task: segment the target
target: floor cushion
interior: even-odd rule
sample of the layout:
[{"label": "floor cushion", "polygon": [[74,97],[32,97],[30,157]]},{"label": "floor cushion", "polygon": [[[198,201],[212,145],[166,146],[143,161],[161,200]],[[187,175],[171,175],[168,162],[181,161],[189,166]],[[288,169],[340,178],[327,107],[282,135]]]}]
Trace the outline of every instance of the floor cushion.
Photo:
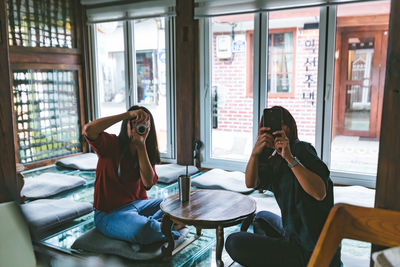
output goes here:
[{"label": "floor cushion", "polygon": [[57,161],[56,165],[59,166],[74,169],[85,171],[92,171],[96,170],[98,159],[97,155],[94,153],[86,153],[78,155],[64,158]]},{"label": "floor cushion", "polygon": [[29,178],[24,178],[24,185],[21,191],[21,196],[25,196],[27,199],[31,199],[46,198],[57,194],[80,186],[86,183],[85,179],[81,178],[81,177],[63,174],[57,173],[43,173],[39,175]]},{"label": "floor cushion", "polygon": [[21,209],[27,220],[30,225],[38,232],[42,232],[84,215],[92,212],[93,208],[91,203],[87,202],[77,202],[71,199],[39,199],[21,205]]},{"label": "floor cushion", "polygon": [[[159,165],[156,165],[155,169],[158,176],[158,181],[162,183],[172,183],[176,181],[180,175],[182,175],[186,174],[186,166],[182,165],[174,164],[163,164]],[[192,175],[198,172],[199,171],[197,167],[193,166],[189,165],[191,166],[188,166],[188,175]]]},{"label": "floor cushion", "polygon": [[[104,235],[95,228],[89,231],[78,238],[73,244],[71,248],[79,250],[88,252],[92,252],[102,254],[109,254],[116,255],[133,260],[149,260],[158,258],[162,256],[161,247],[166,243],[162,242],[153,244],[152,245],[140,246],[137,244],[133,244],[126,241],[115,239],[110,238]],[[185,227],[179,231],[181,235],[175,242],[175,247],[182,243],[189,232],[189,229]]]},{"label": "floor cushion", "polygon": [[246,187],[245,182],[245,175],[243,172],[235,171],[229,172],[231,171],[227,171],[220,169],[213,169],[198,176],[192,180],[192,186],[204,189],[220,189],[232,191],[242,193],[250,193],[254,191],[254,189]]}]

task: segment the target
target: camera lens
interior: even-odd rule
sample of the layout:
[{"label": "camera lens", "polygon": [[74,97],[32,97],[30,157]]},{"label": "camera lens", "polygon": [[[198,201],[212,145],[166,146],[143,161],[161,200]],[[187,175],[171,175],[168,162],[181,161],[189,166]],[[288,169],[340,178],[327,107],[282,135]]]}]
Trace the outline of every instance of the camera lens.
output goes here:
[{"label": "camera lens", "polygon": [[147,128],[145,124],[139,124],[137,125],[136,126],[136,132],[140,135],[144,135],[146,131],[146,127]]}]

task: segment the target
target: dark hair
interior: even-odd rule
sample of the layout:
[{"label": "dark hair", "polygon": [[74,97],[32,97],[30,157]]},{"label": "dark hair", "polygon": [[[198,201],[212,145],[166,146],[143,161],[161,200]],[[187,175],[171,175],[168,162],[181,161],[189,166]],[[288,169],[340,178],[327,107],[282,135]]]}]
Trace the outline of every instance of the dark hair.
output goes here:
[{"label": "dark hair", "polygon": [[[136,110],[141,109],[148,113],[150,118],[150,130],[146,140],[146,147],[150,162],[153,165],[160,163],[160,156],[157,139],[155,126],[153,117],[151,113],[147,108],[140,106],[135,105],[130,107],[128,111]],[[127,132],[127,124],[132,120],[128,119],[123,120],[118,138],[119,139],[120,151],[121,155],[125,154],[130,153],[129,146],[130,141]]]},{"label": "dark hair", "polygon": [[287,137],[288,137],[291,145],[293,145],[298,139],[298,134],[297,125],[295,120],[289,111],[285,108],[281,106],[274,106],[271,108],[276,109],[280,109],[282,112],[282,124],[285,124],[289,129],[289,133]]}]

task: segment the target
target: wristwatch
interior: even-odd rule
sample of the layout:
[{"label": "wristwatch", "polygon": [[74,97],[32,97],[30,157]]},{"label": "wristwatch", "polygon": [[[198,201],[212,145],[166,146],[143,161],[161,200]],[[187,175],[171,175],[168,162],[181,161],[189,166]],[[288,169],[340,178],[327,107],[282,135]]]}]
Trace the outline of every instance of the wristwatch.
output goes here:
[{"label": "wristwatch", "polygon": [[301,163],[299,161],[295,156],[292,161],[289,163],[288,162],[288,167],[291,168],[295,167],[297,165]]}]

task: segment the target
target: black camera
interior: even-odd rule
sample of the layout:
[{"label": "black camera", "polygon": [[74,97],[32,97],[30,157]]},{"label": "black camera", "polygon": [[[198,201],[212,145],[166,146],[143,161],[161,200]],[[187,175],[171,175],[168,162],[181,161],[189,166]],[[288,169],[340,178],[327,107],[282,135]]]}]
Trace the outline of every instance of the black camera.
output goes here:
[{"label": "black camera", "polygon": [[272,128],[268,131],[271,135],[274,132],[282,129],[282,110],[279,108],[265,108],[263,114],[263,125],[264,127],[268,127]]},{"label": "black camera", "polygon": [[146,132],[147,126],[144,124],[138,124],[134,127],[136,127],[136,132],[140,135],[144,135]]},{"label": "black camera", "polygon": [[137,123],[133,120],[130,121],[131,125],[130,123],[132,130],[134,126],[135,127],[137,134],[142,135],[144,135],[146,133],[147,125],[142,123],[135,124]]}]

